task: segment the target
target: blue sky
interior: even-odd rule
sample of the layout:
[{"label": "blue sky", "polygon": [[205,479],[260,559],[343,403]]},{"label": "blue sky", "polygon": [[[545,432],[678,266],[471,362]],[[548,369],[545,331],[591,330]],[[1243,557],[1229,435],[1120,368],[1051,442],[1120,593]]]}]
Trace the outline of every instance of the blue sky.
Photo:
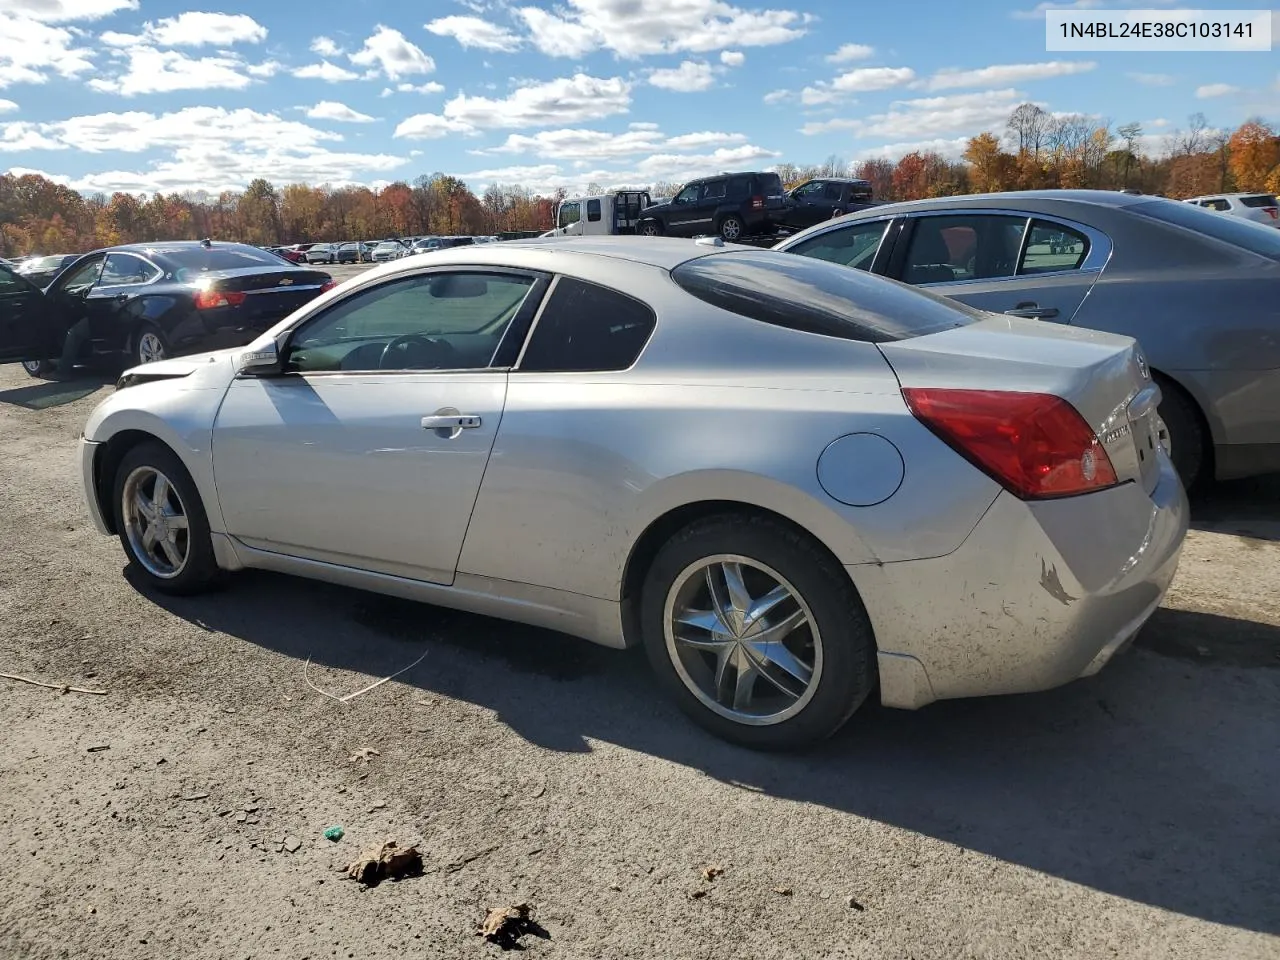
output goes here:
[{"label": "blue sky", "polygon": [[[84,190],[169,191],[237,189],[256,176],[287,182],[376,184],[438,171],[461,176],[476,191],[491,182],[522,183],[536,190],[675,181],[724,169],[763,169],[779,162],[815,163],[833,154],[851,160],[928,148],[957,156],[965,138],[987,129],[1000,133],[1010,109],[1028,99],[1054,112],[1079,112],[1143,125],[1152,151],[1196,110],[1214,127],[1232,128],[1254,113],[1280,120],[1280,58],[1272,53],[1046,53],[1043,15],[1032,0],[869,3],[841,0],[429,0],[420,4],[313,0],[266,4],[226,0],[0,0],[0,170],[37,171]],[[1077,0],[1057,7],[1113,7],[1107,0]]]}]

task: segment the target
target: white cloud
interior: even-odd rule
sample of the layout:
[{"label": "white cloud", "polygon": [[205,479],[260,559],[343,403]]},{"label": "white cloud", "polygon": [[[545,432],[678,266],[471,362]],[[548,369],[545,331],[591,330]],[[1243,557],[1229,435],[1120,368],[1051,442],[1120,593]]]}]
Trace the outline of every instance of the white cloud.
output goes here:
[{"label": "white cloud", "polygon": [[1050,61],[1049,62],[995,65],[982,68],[964,70],[955,68],[946,68],[939,70],[922,85],[929,90],[936,90],[984,86],[995,84],[1014,83],[1065,76],[1092,71],[1098,65],[1091,61]]},{"label": "white cloud", "polygon": [[[166,151],[167,156],[142,170],[101,172],[77,179],[60,178],[75,188],[87,191],[165,192],[204,191],[212,193],[241,188],[267,170],[276,182],[338,183],[355,181],[374,173],[384,173],[406,164],[407,158],[383,154],[366,154],[330,151],[326,144],[342,141],[341,135],[250,109],[229,110],[216,107],[193,107],[162,115],[143,112],[112,113],[75,117],[65,121],[29,125],[28,135],[41,137],[58,147],[93,153],[112,151],[136,153],[152,150]],[[11,133],[0,123],[0,149],[32,149],[36,146],[10,148]]]},{"label": "white cloud", "polygon": [[89,87],[98,92],[118,94],[127,97],[144,94],[190,90],[224,89],[243,90],[254,81],[247,71],[251,67],[238,56],[228,53],[194,59],[177,50],[162,50],[148,46],[136,46],[112,52],[115,57],[126,59],[125,71],[112,76],[95,77],[88,82]]},{"label": "white cloud", "polygon": [[783,102],[789,99],[792,95],[792,91],[785,89],[776,89],[764,95],[763,100],[765,104],[771,105]]},{"label": "white cloud", "polygon": [[721,64],[731,67],[739,67],[744,64],[746,58],[744,53],[740,51],[725,50],[721,52],[720,57]]},{"label": "white cloud", "polygon": [[873,47],[854,43],[846,43],[841,46],[832,54],[825,57],[825,61],[836,64],[841,64],[864,59],[871,57],[875,51]]},{"label": "white cloud", "polygon": [[201,12],[184,12],[175,17],[163,18],[155,22],[148,22],[143,25],[142,41],[158,46],[201,46],[206,44],[221,47],[227,47],[239,43],[259,43],[266,38],[268,30],[248,15]]},{"label": "white cloud", "polygon": [[100,19],[123,10],[138,10],[139,0],[1,0],[0,11],[46,23],[53,23]]},{"label": "white cloud", "polygon": [[1130,72],[1125,75],[1130,79],[1145,86],[1160,87],[1173,85],[1176,82],[1174,77],[1168,74],[1160,73]]},{"label": "white cloud", "polygon": [[18,109],[18,105],[15,101],[0,98],[0,113],[13,112]]},{"label": "white cloud", "polygon": [[906,154],[914,152],[923,153],[930,152],[939,154],[949,160],[958,161],[962,157],[970,137],[962,136],[955,138],[939,138],[886,144],[868,149],[857,151],[852,158],[854,162],[881,158],[896,161]]},{"label": "white cloud", "polygon": [[359,75],[327,60],[323,60],[318,64],[313,64],[294,69],[292,73],[296,77],[304,79],[318,79],[333,83],[358,79]]},{"label": "white cloud", "polygon": [[435,61],[417,46],[407,40],[400,31],[378,24],[373,35],[366,39],[361,50],[349,55],[348,59],[355,65],[366,67],[370,74],[376,75],[380,71],[388,80],[395,81],[407,76],[435,72]]},{"label": "white cloud", "polygon": [[1241,88],[1227,83],[1214,83],[1196,87],[1195,96],[1199,99],[1207,99],[1225,96],[1241,92]]},{"label": "white cloud", "polygon": [[462,47],[504,52],[512,52],[519,48],[522,43],[522,39],[506,28],[475,16],[458,16],[454,15],[436,19],[426,24],[425,29],[439,36],[453,37]]},{"label": "white cloud", "polygon": [[331,57],[339,55],[342,52],[340,47],[330,38],[326,36],[317,36],[312,41],[310,45],[310,50],[315,53],[323,57]]},{"label": "white cloud", "polygon": [[273,76],[282,69],[282,65],[277,61],[270,60],[257,64],[250,64],[245,67],[246,72],[254,77],[265,78]]},{"label": "white cloud", "polygon": [[546,55],[576,58],[597,49],[606,49],[628,60],[648,55],[682,52],[702,53],[729,48],[776,45],[803,37],[810,18],[796,11],[775,9],[745,10],[722,0],[646,0],[642,3],[625,0],[569,0],[553,14],[539,7],[527,6],[515,9],[529,30],[531,42]]},{"label": "white cloud", "polygon": [[747,144],[718,149],[708,154],[688,154],[668,153],[658,154],[648,157],[636,164],[635,171],[641,179],[656,181],[663,180],[684,180],[703,175],[708,171],[728,170],[745,165],[778,158],[782,154],[755,145]]},{"label": "white cloud", "polygon": [[708,63],[685,60],[677,68],[653,70],[649,76],[649,83],[653,86],[679,92],[694,92],[705,91],[714,85],[714,75],[711,67]]},{"label": "white cloud", "polygon": [[446,89],[444,85],[435,81],[429,81],[419,85],[415,85],[407,82],[397,84],[396,91],[403,93],[435,94],[443,92]]},{"label": "white cloud", "polygon": [[469,133],[481,129],[516,129],[592,120],[627,112],[631,102],[631,84],[619,77],[605,79],[578,73],[573,76],[519,86],[505,99],[496,99],[460,94],[445,103],[441,115],[421,114],[406,119],[395,129],[395,137],[439,137],[451,132]]},{"label": "white cloud", "polygon": [[818,81],[802,89],[800,96],[801,102],[808,107],[839,102],[848,94],[858,92],[872,92],[887,89],[907,83],[915,78],[915,72],[910,68],[873,67],[856,69],[843,73],[830,82]]},{"label": "white cloud", "polygon": [[361,113],[342,103],[334,101],[320,101],[306,111],[307,118],[342,122],[363,123],[372,122],[376,119],[366,114]]},{"label": "white cloud", "polygon": [[842,118],[810,123],[801,128],[802,134],[813,135],[845,129],[860,138],[884,138],[896,141],[914,141],[954,132],[972,136],[985,130],[1003,128],[1013,108],[1021,102],[1022,94],[1014,88],[892,102],[887,112],[856,119]]},{"label": "white cloud", "polygon": [[36,150],[66,150],[68,146],[42,134],[37,124],[19,121],[4,123],[0,123],[0,152],[26,152]]},{"label": "white cloud", "polygon": [[744,134],[707,131],[697,132],[666,138],[655,123],[631,124],[627,132],[617,133],[595,130],[570,128],[542,131],[532,135],[512,134],[499,146],[470,152],[480,155],[493,154],[528,154],[543,159],[586,161],[610,160],[642,154],[744,144],[748,141]]},{"label": "white cloud", "polygon": [[91,49],[76,45],[77,39],[70,29],[46,24],[27,17],[0,12],[0,90],[16,83],[44,84],[53,74],[70,80],[94,69]]}]

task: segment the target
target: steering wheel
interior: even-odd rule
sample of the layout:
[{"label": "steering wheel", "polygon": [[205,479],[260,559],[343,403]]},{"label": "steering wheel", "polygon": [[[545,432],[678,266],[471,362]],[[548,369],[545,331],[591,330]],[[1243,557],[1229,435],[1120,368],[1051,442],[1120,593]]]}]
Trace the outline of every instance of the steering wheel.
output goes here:
[{"label": "steering wheel", "polygon": [[[387,362],[393,351],[402,346],[410,347],[406,361],[412,361],[416,352],[422,359],[422,368],[446,369],[452,366],[456,351],[452,345],[445,341],[420,334],[406,334],[395,338],[388,342],[382,352],[378,365],[378,369],[388,369]],[[406,365],[406,369],[415,369]]]}]

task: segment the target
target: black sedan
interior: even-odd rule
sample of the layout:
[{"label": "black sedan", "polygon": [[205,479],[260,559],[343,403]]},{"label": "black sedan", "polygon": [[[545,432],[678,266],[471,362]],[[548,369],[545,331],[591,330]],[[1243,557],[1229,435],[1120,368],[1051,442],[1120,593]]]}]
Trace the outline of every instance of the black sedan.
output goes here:
[{"label": "black sedan", "polygon": [[0,267],[0,362],[18,360],[33,377],[50,375],[72,328],[83,335],[76,362],[109,356],[134,365],[174,356],[243,345],[336,283],[327,272],[290,264],[273,254],[250,245],[203,240],[115,246],[85,254],[61,272],[44,291],[12,269]]}]

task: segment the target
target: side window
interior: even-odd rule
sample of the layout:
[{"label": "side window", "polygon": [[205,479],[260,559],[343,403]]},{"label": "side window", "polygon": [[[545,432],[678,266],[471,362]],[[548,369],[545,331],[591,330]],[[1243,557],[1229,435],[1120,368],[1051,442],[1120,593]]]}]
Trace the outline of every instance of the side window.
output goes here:
[{"label": "side window", "polygon": [[829,182],[825,184],[823,196],[825,200],[840,202],[841,198],[842,187],[840,183]]},{"label": "side window", "polygon": [[355,293],[300,327],[289,344],[286,370],[297,372],[403,370],[482,369],[490,365],[505,332],[519,311],[535,280],[526,275],[473,272],[435,272],[393,280]]},{"label": "side window", "polygon": [[917,216],[900,278],[911,285],[1009,277],[1015,274],[1019,249],[1026,222],[1024,218],[1002,215]]},{"label": "side window", "polygon": [[25,284],[15,273],[6,266],[0,263],[0,296],[9,295],[27,290],[29,289],[29,285]]},{"label": "side window", "polygon": [[729,180],[728,189],[728,197],[732,199],[741,199],[749,196],[749,178],[745,177],[734,177]]},{"label": "side window", "polygon": [[1024,253],[1017,272],[1021,276],[1076,269],[1082,265],[1089,251],[1089,240],[1084,234],[1056,223],[1033,220]]},{"label": "side window", "polygon": [[525,372],[612,371],[627,369],[635,362],[656,325],[656,317],[648,306],[628,296],[598,285],[561,276],[542,310],[518,368]]},{"label": "side window", "polygon": [[824,232],[817,236],[788,248],[787,252],[840,264],[862,270],[870,270],[881,241],[891,220],[855,223],[848,226]]},{"label": "side window", "polygon": [[161,272],[142,259],[126,254],[113,253],[107,255],[100,282],[102,286],[119,286],[143,284],[157,277]]},{"label": "side window", "polygon": [[720,179],[707,182],[704,186],[702,197],[705,199],[721,199],[726,197],[727,193],[728,181],[724,179]]},{"label": "side window", "polygon": [[673,203],[682,204],[695,202],[698,198],[700,190],[700,185],[695,184],[684,187],[675,197]]},{"label": "side window", "polygon": [[578,222],[581,216],[579,201],[566,202],[561,205],[559,219],[559,226],[563,227]]},{"label": "side window", "polygon": [[600,199],[591,199],[587,201],[587,221],[594,222],[601,220],[601,203]]},{"label": "side window", "polygon": [[1224,199],[1213,199],[1205,201],[1203,205],[1216,211],[1222,212],[1229,211],[1231,207],[1230,203]]},{"label": "side window", "polygon": [[83,265],[67,276],[60,286],[61,292],[71,294],[78,294],[92,286],[97,282],[104,266],[104,259],[97,259]]},{"label": "side window", "polygon": [[795,197],[812,200],[817,198],[821,193],[823,189],[823,182],[819,181],[811,181],[798,188],[795,193]]}]

